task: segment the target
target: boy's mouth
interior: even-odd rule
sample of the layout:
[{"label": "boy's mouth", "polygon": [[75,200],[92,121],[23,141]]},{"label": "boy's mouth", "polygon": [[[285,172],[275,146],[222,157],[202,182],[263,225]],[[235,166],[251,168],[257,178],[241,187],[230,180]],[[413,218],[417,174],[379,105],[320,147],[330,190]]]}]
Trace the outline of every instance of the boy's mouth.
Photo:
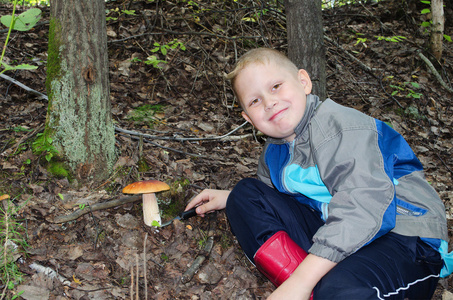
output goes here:
[{"label": "boy's mouth", "polygon": [[272,115],[270,119],[268,120],[271,121],[272,121],[279,117],[283,112],[287,110],[287,108],[283,109],[279,111]]}]

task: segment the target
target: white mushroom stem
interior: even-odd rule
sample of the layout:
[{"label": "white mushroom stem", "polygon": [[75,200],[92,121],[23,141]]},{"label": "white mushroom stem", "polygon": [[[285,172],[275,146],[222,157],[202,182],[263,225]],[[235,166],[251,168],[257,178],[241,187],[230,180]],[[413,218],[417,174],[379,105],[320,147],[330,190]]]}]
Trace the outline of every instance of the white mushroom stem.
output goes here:
[{"label": "white mushroom stem", "polygon": [[147,193],[149,194],[144,194],[142,195],[143,203],[143,209],[144,223],[148,226],[152,226],[152,221],[157,221],[160,226],[161,222],[161,218],[158,205],[157,200],[155,193]]}]

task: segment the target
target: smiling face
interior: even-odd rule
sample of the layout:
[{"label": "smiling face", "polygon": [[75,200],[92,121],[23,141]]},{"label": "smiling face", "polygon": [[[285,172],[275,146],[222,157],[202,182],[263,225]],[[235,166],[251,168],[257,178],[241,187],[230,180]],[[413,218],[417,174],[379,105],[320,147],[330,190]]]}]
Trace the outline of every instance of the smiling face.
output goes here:
[{"label": "smiling face", "polygon": [[242,106],[244,110],[242,114],[244,118],[255,126],[258,130],[271,137],[292,141],[295,137],[294,130],[301,120],[304,114],[306,105],[306,95],[310,94],[312,86],[309,76],[305,70],[300,70],[296,73],[284,67],[279,66],[275,63],[270,62],[265,64],[259,63],[250,64],[243,68],[236,77],[234,86],[236,94],[241,102]]}]

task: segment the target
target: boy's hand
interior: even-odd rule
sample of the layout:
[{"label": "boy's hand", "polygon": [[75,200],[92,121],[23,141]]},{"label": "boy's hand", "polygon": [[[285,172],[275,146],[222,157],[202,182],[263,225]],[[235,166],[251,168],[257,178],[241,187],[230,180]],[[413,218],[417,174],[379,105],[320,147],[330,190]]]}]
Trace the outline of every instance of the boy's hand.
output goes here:
[{"label": "boy's hand", "polygon": [[225,209],[226,205],[227,199],[229,195],[230,191],[224,190],[220,190],[206,189],[192,199],[187,206],[185,210],[188,210],[195,206],[199,205],[196,210],[197,214],[204,217],[205,214],[216,210]]}]

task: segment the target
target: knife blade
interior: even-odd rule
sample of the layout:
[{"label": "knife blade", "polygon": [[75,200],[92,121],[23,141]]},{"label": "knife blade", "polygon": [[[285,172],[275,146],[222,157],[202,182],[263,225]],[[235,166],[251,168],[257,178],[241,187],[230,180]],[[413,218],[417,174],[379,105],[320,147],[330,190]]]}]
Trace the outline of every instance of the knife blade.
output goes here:
[{"label": "knife blade", "polygon": [[179,215],[172,219],[166,222],[162,223],[163,224],[159,227],[164,227],[169,225],[173,223],[174,220],[185,220],[197,215],[196,211],[196,207],[193,208],[187,211],[181,212]]}]

